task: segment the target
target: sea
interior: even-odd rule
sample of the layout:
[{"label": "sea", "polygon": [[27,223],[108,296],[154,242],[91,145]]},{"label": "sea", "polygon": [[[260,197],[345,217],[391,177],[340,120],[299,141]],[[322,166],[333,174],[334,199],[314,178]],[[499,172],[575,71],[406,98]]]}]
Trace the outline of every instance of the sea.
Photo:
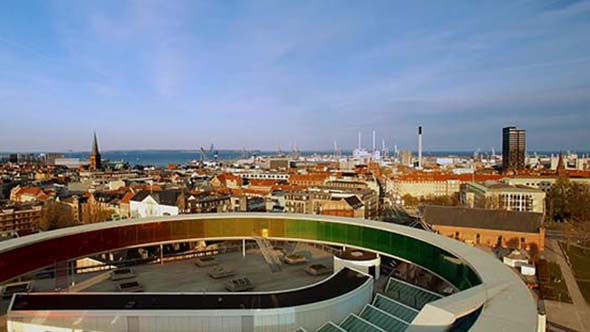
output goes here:
[{"label": "sea", "polygon": [[[197,150],[131,150],[127,151],[105,151],[101,152],[102,158],[112,162],[122,161],[131,165],[142,165],[165,166],[171,164],[178,164],[185,165],[192,161],[201,159],[201,151]],[[217,160],[232,160],[249,158],[253,156],[273,156],[284,155],[286,152],[272,151],[249,151],[245,152],[240,150],[218,150],[220,151],[206,151],[204,158],[207,160],[215,160],[215,152],[217,152]],[[449,156],[468,157],[473,156],[473,151],[424,151],[422,155],[433,157],[445,157]],[[300,151],[299,156],[324,156],[333,155],[334,151]],[[64,157],[88,159],[90,152],[67,152]],[[557,154],[560,152],[550,151],[539,151],[538,155],[546,155]],[[353,151],[341,151],[342,156],[351,155]],[[483,151],[481,155],[487,155]]]}]

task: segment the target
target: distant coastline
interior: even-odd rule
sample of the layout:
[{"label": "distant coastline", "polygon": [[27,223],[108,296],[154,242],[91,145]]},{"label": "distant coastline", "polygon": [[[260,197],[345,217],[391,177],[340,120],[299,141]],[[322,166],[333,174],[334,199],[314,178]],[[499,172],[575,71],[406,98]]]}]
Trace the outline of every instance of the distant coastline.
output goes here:
[{"label": "distant coastline", "polygon": [[[106,151],[102,152],[102,157],[107,160],[116,161],[121,160],[132,165],[147,165],[164,166],[170,164],[186,164],[192,161],[201,159],[201,152],[196,150],[132,150],[128,151]],[[253,156],[277,156],[281,154],[277,151],[248,151],[244,152],[236,150],[218,150],[218,160],[233,160],[252,157]],[[422,155],[433,157],[444,157],[448,156],[469,157],[473,156],[474,151],[424,151]],[[333,155],[335,151],[300,151],[299,156],[328,155]],[[64,153],[67,157],[87,159],[90,152],[75,152],[73,153]],[[545,155],[558,154],[560,151],[539,151],[538,155]],[[213,154],[207,151],[205,158],[208,160],[214,159]],[[342,156],[351,155],[352,151],[341,151]],[[489,151],[480,153],[485,156],[491,154]],[[283,155],[288,155],[291,153],[284,150]],[[414,155],[418,152],[413,151]],[[587,152],[578,152],[582,154]]]},{"label": "distant coastline", "polygon": [[[186,164],[192,161],[201,159],[201,150],[189,150],[185,149],[175,150],[149,149],[151,150],[117,150],[101,151],[102,158],[111,161],[122,161],[134,165],[144,165],[165,166],[169,164]],[[253,150],[249,151],[233,150],[218,150],[217,160],[233,160],[245,158],[249,158],[253,156],[277,156],[281,154],[286,155],[292,155],[291,151],[271,151]],[[449,156],[466,157],[472,157],[475,151],[454,151],[450,150],[444,151],[440,151],[424,151],[423,155],[427,157],[445,157]],[[299,156],[311,156],[315,155],[324,156],[333,155],[335,151],[323,150],[316,151],[298,151]],[[88,159],[90,151],[78,151],[74,152],[59,152],[68,158],[73,158]],[[529,151],[530,156],[536,153],[539,155],[554,155],[559,154],[559,151]],[[214,160],[214,152],[205,151],[205,160]],[[352,155],[352,150],[345,150],[340,152],[342,156]],[[485,156],[491,156],[491,151],[481,151],[480,155]],[[590,151],[571,151],[580,154],[590,154]],[[38,154],[46,152],[20,152],[24,154]],[[0,155],[12,154],[17,152],[0,152]],[[501,150],[495,153],[501,156]],[[418,152],[412,151],[413,155]]]}]

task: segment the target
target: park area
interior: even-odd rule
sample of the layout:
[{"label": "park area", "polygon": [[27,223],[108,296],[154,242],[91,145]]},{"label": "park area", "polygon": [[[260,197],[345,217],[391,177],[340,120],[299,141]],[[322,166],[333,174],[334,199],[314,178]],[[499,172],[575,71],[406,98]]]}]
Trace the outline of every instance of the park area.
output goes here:
[{"label": "park area", "polygon": [[561,246],[566,252],[579,288],[587,303],[590,303],[590,247],[586,246],[584,247],[574,244],[567,245],[562,243]]},{"label": "park area", "polygon": [[548,262],[542,259],[537,263],[540,287],[539,288],[541,298],[548,300],[550,300],[568,303],[572,303],[566,283],[563,279],[562,273],[559,264],[552,262]]}]

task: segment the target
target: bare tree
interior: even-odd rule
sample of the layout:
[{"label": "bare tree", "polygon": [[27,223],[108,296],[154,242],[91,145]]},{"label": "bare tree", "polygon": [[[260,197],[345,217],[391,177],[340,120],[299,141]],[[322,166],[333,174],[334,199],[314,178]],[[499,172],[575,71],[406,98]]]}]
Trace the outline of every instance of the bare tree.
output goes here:
[{"label": "bare tree", "polygon": [[53,200],[48,200],[45,204],[42,211],[42,215],[39,226],[41,230],[45,231],[50,230],[57,229],[74,225],[74,220],[72,212],[70,208],[67,204],[60,203]]},{"label": "bare tree", "polygon": [[487,198],[486,196],[483,202],[483,208],[488,209],[500,209],[499,200],[497,196],[488,196]]}]

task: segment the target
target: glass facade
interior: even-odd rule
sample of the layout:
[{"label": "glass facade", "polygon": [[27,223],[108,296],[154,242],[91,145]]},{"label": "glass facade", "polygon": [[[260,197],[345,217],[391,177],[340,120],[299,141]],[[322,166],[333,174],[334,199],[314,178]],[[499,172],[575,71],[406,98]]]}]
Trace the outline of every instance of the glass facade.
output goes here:
[{"label": "glass facade", "polygon": [[168,221],[139,223],[78,233],[35,243],[12,250],[0,253],[0,282],[25,273],[60,261],[126,247],[152,243],[193,239],[260,236],[264,233],[273,238],[287,238],[325,242],[360,247],[390,255],[415,263],[441,276],[461,290],[466,289],[482,283],[476,273],[463,261],[445,250],[420,240],[387,231],[364,226],[333,222],[297,219],[232,217],[225,218],[197,218],[186,220],[173,220]]}]

